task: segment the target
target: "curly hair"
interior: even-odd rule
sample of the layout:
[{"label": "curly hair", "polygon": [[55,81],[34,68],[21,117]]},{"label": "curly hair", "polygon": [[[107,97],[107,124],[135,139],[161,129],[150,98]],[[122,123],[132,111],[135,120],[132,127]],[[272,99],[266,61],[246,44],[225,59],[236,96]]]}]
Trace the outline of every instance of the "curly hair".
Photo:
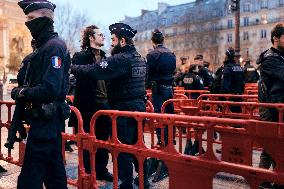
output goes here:
[{"label": "curly hair", "polygon": [[85,50],[90,47],[90,41],[89,37],[94,35],[95,33],[95,31],[93,30],[98,29],[100,28],[95,25],[91,25],[91,26],[86,27],[84,31],[83,30],[82,42],[81,49],[84,50]]},{"label": "curly hair", "polygon": [[280,24],[275,25],[271,32],[271,41],[273,45],[274,43],[274,39],[273,39],[274,37],[279,38],[283,35],[284,35],[284,24],[282,23],[278,23]]}]

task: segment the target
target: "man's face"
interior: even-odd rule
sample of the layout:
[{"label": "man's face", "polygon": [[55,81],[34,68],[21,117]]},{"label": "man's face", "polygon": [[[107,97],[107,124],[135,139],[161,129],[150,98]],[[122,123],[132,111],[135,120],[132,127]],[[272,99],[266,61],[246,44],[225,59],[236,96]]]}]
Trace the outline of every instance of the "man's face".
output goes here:
[{"label": "man's face", "polygon": [[119,44],[119,40],[117,36],[114,34],[112,34],[111,37],[111,42],[112,40],[111,46],[114,47]]},{"label": "man's face", "polygon": [[104,42],[105,38],[104,34],[102,33],[100,29],[95,29],[94,31],[95,33],[93,37],[93,39],[92,43],[96,44],[94,45],[96,46],[100,46],[98,47],[104,46]]},{"label": "man's face", "polygon": [[203,60],[201,59],[196,59],[195,61],[194,59],[194,64],[201,65],[203,65]]},{"label": "man's face", "polygon": [[34,11],[30,12],[30,13],[26,15],[27,22],[28,22],[37,18],[42,17],[42,14],[38,11]]}]

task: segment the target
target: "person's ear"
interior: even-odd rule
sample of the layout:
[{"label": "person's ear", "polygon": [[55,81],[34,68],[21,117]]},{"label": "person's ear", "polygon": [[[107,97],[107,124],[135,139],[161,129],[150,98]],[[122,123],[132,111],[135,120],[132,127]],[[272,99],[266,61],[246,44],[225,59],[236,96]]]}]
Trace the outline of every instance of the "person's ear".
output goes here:
[{"label": "person's ear", "polygon": [[95,40],[93,35],[90,35],[89,38],[90,42]]},{"label": "person's ear", "polygon": [[121,38],[120,42],[121,46],[125,46],[126,45],[126,41],[125,38]]}]

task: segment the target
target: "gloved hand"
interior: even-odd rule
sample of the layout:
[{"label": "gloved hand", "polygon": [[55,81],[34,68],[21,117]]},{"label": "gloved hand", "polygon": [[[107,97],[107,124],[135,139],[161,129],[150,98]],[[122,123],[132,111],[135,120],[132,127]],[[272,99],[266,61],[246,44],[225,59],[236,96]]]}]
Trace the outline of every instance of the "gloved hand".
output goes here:
[{"label": "gloved hand", "polygon": [[25,98],[25,94],[24,96],[26,89],[25,87],[16,87],[12,89],[11,94],[11,98],[14,100],[21,100]]}]

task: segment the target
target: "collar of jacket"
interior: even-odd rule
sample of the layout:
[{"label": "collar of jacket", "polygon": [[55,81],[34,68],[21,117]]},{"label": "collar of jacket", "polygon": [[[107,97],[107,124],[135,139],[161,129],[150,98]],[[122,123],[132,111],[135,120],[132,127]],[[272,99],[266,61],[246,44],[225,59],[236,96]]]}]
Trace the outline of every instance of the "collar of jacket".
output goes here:
[{"label": "collar of jacket", "polygon": [[279,50],[273,47],[271,47],[271,50],[276,53],[283,57],[284,57],[284,52],[282,52]]},{"label": "collar of jacket", "polygon": [[156,49],[157,48],[164,47],[164,45],[163,44],[159,44],[154,48]]},{"label": "collar of jacket", "polygon": [[[95,60],[96,60],[95,55],[93,53],[93,49],[95,49],[90,47],[86,49],[88,50],[87,51],[90,56]],[[106,53],[102,50],[100,48],[100,55],[102,59],[105,58],[106,58]]]},{"label": "collar of jacket", "polygon": [[127,45],[121,48],[121,53],[122,53],[126,52],[135,50],[137,49],[133,46],[135,45]]}]

